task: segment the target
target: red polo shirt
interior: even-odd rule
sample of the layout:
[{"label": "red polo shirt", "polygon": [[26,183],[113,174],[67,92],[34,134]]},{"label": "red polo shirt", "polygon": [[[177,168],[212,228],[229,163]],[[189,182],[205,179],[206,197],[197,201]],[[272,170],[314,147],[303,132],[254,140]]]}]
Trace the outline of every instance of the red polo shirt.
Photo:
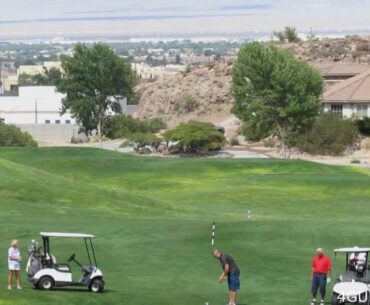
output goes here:
[{"label": "red polo shirt", "polygon": [[315,256],[312,262],[312,265],[314,273],[323,273],[325,274],[331,271],[331,261],[329,257],[325,256],[319,257],[320,256]]}]

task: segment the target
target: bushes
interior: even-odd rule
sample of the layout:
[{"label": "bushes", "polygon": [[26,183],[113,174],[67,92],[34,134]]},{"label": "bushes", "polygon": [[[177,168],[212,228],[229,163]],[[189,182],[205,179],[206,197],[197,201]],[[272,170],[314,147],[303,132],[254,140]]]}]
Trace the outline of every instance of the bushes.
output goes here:
[{"label": "bushes", "polygon": [[142,148],[146,146],[156,147],[160,145],[161,141],[161,139],[157,137],[157,136],[153,134],[147,133],[138,132],[133,134],[129,137],[129,140],[135,144],[137,148]]},{"label": "bushes", "polygon": [[357,126],[359,130],[360,133],[365,136],[370,136],[370,118],[368,117],[362,119],[361,120],[357,120]]},{"label": "bushes", "polygon": [[295,139],[296,145],[299,149],[305,152],[316,155],[318,154],[323,155],[339,155],[343,153],[348,146],[353,145],[357,138],[358,132],[356,125],[353,121],[344,120],[333,114],[329,113],[324,113],[316,120],[313,126],[309,131]]},{"label": "bushes", "polygon": [[105,122],[103,130],[103,134],[109,138],[113,139],[129,137],[136,133],[156,133],[161,130],[166,128],[166,123],[160,118],[156,118],[144,121],[140,121],[129,116],[121,115],[110,117]]},{"label": "bushes", "polygon": [[0,146],[3,147],[37,147],[38,145],[36,141],[34,140],[30,134],[26,132],[22,132],[19,128],[13,125],[8,125],[1,123],[0,124]]},{"label": "bushes", "polygon": [[195,111],[200,105],[199,103],[194,97],[190,96],[186,96],[180,101],[176,104],[174,109],[178,114],[185,113],[189,113]]},{"label": "bushes", "polygon": [[201,122],[195,121],[189,121],[191,122],[181,124],[177,127],[169,131],[164,134],[164,139],[168,142],[174,142],[178,143],[175,145],[180,151],[184,152],[188,152],[195,153],[201,152],[203,153],[211,151],[220,150],[224,146],[226,142],[225,138],[223,134],[216,130],[208,123]]},{"label": "bushes", "polygon": [[144,121],[143,124],[146,124],[147,130],[147,131],[152,133],[156,133],[162,130],[167,128],[167,124],[165,122],[162,118],[154,118],[147,121]]}]

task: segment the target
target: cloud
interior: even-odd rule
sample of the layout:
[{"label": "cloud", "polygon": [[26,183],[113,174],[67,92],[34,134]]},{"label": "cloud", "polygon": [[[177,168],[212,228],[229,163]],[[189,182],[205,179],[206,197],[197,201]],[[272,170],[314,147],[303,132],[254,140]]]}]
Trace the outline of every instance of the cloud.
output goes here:
[{"label": "cloud", "polygon": [[222,10],[262,10],[271,9],[275,7],[273,4],[269,3],[252,3],[248,4],[234,4],[224,5],[219,8]]},{"label": "cloud", "polygon": [[78,21],[80,22],[97,21],[109,21],[113,22],[118,21],[143,20],[155,20],[184,19],[207,18],[228,17],[233,16],[240,17],[251,16],[251,13],[227,14],[219,14],[215,13],[213,14],[192,14],[174,15],[170,14],[156,15],[123,15],[115,16],[117,15],[101,16],[87,16],[65,17],[47,18],[25,19],[16,19],[0,20],[0,24],[17,24],[40,23],[70,22],[74,22]]}]

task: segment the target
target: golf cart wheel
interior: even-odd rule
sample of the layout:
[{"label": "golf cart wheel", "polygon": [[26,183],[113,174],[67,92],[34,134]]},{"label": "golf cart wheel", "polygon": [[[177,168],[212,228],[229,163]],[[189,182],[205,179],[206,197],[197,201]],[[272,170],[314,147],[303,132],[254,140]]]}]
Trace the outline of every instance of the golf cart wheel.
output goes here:
[{"label": "golf cart wheel", "polygon": [[339,298],[339,294],[335,293],[333,293],[332,300],[332,305],[340,305],[341,303]]},{"label": "golf cart wheel", "polygon": [[366,292],[362,294],[361,293],[361,297],[360,295],[358,302],[359,300],[358,304],[365,305],[369,305],[370,300],[369,297],[369,292]]},{"label": "golf cart wheel", "polygon": [[43,290],[51,290],[53,288],[54,284],[54,282],[52,278],[48,276],[44,276],[46,277],[41,278],[38,284],[38,287]]},{"label": "golf cart wheel", "polygon": [[104,283],[101,278],[100,280],[98,277],[98,279],[94,279],[90,285],[89,289],[90,289],[91,292],[98,293],[103,291],[104,287]]}]

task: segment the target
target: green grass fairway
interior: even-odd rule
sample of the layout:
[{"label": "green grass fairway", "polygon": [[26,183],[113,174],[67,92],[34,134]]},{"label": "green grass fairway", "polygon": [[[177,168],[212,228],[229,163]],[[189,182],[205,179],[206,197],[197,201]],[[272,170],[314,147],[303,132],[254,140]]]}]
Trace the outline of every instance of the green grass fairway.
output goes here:
[{"label": "green grass fairway", "polygon": [[[216,246],[233,255],[241,267],[242,288],[239,303],[251,305],[290,305],[310,304],[310,262],[316,248],[320,246],[330,250],[343,246],[370,246],[370,171],[351,168],[327,166],[300,161],[262,160],[232,160],[145,158],[94,149],[54,148],[50,149],[0,149],[0,200],[1,204],[0,251],[3,255],[0,267],[1,283],[0,304],[41,305],[123,304],[134,305],[202,305],[207,301],[211,305],[223,305],[227,303],[227,286],[216,284],[222,267],[211,256],[210,238],[212,221],[217,221]],[[59,290],[48,292],[34,290],[27,281],[23,270],[23,291],[6,291],[6,255],[9,242],[14,238],[20,239],[23,257],[26,261],[26,247],[32,239],[38,238],[39,231],[93,232],[99,237],[95,240],[98,262],[105,274],[106,292],[98,295],[83,291]],[[75,240],[57,240],[52,246],[59,262],[65,262],[74,251],[80,260],[86,261],[81,243]],[[248,224],[247,217],[248,207],[253,210],[253,221]],[[80,275],[78,267],[73,265],[76,278]],[[340,270],[345,265],[340,260]]]}]

